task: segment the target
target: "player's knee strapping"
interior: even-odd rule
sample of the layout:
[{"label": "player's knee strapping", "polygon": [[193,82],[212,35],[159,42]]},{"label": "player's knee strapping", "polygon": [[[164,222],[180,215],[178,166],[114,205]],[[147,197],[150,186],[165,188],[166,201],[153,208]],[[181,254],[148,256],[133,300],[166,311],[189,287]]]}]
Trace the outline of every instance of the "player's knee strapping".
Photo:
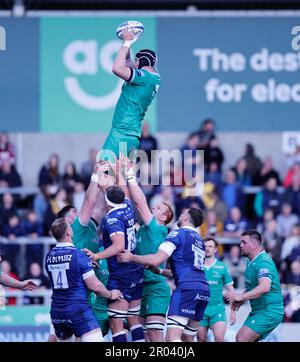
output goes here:
[{"label": "player's knee strapping", "polygon": [[160,321],[158,321],[152,320],[154,321],[150,321],[146,323],[146,328],[147,332],[149,330],[153,330],[164,331],[165,325],[165,323]]},{"label": "player's knee strapping", "polygon": [[127,313],[127,317],[136,316],[138,316],[140,312],[141,306],[140,305],[133,307],[129,308]]},{"label": "player's knee strapping", "polygon": [[123,319],[127,317],[128,315],[127,311],[116,310],[114,309],[109,308],[107,309],[108,317],[113,318]]},{"label": "player's knee strapping", "polygon": [[192,337],[196,336],[197,332],[197,328],[193,328],[189,326],[185,326],[185,328],[183,332],[185,335],[190,336],[194,336]]},{"label": "player's knee strapping", "polygon": [[167,318],[167,327],[170,328],[178,328],[184,330],[189,320],[188,318],[179,316],[172,316]]}]

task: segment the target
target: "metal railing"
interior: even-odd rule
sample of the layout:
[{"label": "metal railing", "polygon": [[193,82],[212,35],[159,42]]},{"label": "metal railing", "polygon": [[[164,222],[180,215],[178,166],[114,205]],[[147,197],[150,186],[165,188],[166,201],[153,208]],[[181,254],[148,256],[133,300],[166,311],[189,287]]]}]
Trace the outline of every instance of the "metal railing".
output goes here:
[{"label": "metal railing", "polygon": [[13,240],[13,241],[5,237],[0,237],[0,251],[1,249],[1,244],[9,245],[10,244],[15,245],[19,245],[20,247],[19,255],[20,263],[18,266],[18,275],[22,277],[25,275],[26,261],[26,246],[29,245],[35,245],[39,244],[42,245],[43,250],[42,252],[43,256],[43,260],[45,260],[46,256],[49,251],[51,246],[56,244],[56,240],[52,237],[39,237],[35,239],[24,237],[19,237]]},{"label": "metal railing", "polygon": [[[18,254],[20,262],[18,266],[18,274],[22,279],[25,275],[26,263],[26,245],[34,245],[41,244],[43,248],[43,261],[45,260],[46,256],[50,249],[50,247],[56,244],[56,240],[52,237],[39,237],[35,239],[24,237],[19,237],[13,240],[13,241],[9,239],[4,237],[0,237],[0,252],[1,250],[1,244],[7,245],[11,244],[12,245],[20,245],[20,250]],[[240,243],[240,239],[231,237],[218,237],[219,244],[224,245],[231,245]]]},{"label": "metal railing", "polygon": [[[21,186],[23,187],[0,187],[0,194],[3,194],[7,192],[14,194],[19,194],[23,196],[31,195],[33,194],[37,194],[39,191],[39,187],[35,186],[29,187]],[[247,186],[243,187],[243,192],[246,194],[255,194],[261,191],[264,188],[261,186]],[[278,185],[277,190],[279,193],[283,193],[285,189],[283,186],[279,186]]]},{"label": "metal railing", "polygon": [[22,186],[20,187],[0,187],[0,194],[9,193],[14,194],[18,194],[24,196],[35,194],[36,194],[39,192],[39,188],[36,186],[28,187]]},{"label": "metal railing", "polygon": [[27,297],[33,298],[36,297],[42,297],[43,301],[42,305],[49,306],[51,303],[52,290],[51,289],[30,291],[14,290],[9,290],[5,287],[5,297],[6,299],[11,298],[16,298],[16,306],[22,306],[27,303],[24,303],[24,298]]}]

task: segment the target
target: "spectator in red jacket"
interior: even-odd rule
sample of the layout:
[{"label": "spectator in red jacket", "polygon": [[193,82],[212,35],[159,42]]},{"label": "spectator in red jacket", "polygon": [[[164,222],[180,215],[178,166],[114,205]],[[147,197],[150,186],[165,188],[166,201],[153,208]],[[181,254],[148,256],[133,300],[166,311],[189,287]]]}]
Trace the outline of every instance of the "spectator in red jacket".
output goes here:
[{"label": "spectator in red jacket", "polygon": [[286,188],[291,186],[293,182],[293,178],[294,179],[298,180],[298,184],[300,185],[300,162],[297,162],[289,169],[287,174],[285,178],[284,179],[284,187],[286,187]]}]

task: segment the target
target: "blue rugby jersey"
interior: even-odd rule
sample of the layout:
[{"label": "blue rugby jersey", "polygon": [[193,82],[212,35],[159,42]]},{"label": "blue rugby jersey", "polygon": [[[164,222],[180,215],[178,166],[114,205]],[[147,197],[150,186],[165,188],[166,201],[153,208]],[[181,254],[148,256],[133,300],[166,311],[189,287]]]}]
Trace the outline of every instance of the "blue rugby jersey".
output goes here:
[{"label": "blue rugby jersey", "polygon": [[51,284],[53,291],[51,309],[53,311],[71,311],[76,309],[76,307],[85,307],[89,308],[87,301],[87,290],[84,281],[85,279],[94,274],[92,264],[89,258],[84,253],[79,250],[71,243],[59,243],[46,255],[46,268]]},{"label": "blue rugby jersey", "polygon": [[[118,207],[111,209],[104,218],[101,224],[103,244],[105,249],[112,245],[111,236],[117,233],[123,233],[125,240],[125,250],[129,250],[132,254],[136,254],[136,246],[135,223],[136,221],[134,211],[132,205],[129,200],[126,199],[124,203]],[[107,258],[107,262],[110,275],[110,278],[118,279],[127,283],[134,281],[140,280],[143,276],[144,267],[143,266],[133,262],[125,263],[119,263],[116,256],[111,256],[113,257]]]},{"label": "blue rugby jersey", "polygon": [[[172,232],[166,237],[165,243],[172,243],[175,249],[170,258],[170,264],[176,287],[183,289],[200,289],[209,290],[208,283],[205,276],[204,270],[205,248],[203,240],[195,229],[190,227],[183,227]],[[164,248],[164,243],[162,243],[160,247]]]}]

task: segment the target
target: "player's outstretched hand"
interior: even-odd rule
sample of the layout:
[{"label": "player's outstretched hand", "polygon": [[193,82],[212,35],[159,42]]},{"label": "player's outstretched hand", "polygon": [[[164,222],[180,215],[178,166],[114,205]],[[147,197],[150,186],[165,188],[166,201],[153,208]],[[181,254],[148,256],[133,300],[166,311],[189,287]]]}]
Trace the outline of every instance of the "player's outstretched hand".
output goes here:
[{"label": "player's outstretched hand", "polygon": [[127,156],[120,152],[120,155],[119,160],[122,168],[123,167],[127,172],[131,167],[132,169],[133,165]]},{"label": "player's outstretched hand", "polygon": [[124,263],[131,262],[132,260],[132,253],[126,250],[126,251],[123,252],[117,255],[117,258],[118,262],[122,262]]},{"label": "player's outstretched hand", "polygon": [[93,253],[93,252],[86,248],[82,249],[83,252],[87,254],[87,256],[91,259],[92,263],[93,261],[96,262],[98,260],[96,254]]},{"label": "player's outstretched hand", "polygon": [[98,174],[103,173],[109,170],[110,168],[109,163],[105,161],[100,161],[102,162],[97,162],[94,167],[94,173]]},{"label": "player's outstretched hand", "polygon": [[91,262],[94,268],[99,269],[99,265],[98,262],[95,261],[91,259]]},{"label": "player's outstretched hand", "polygon": [[123,299],[123,295],[120,290],[119,290],[113,289],[115,290],[111,290],[111,295],[110,299],[113,300],[121,300]]},{"label": "player's outstretched hand", "polygon": [[34,290],[38,287],[37,286],[33,281],[29,280],[25,280],[21,282],[21,286],[20,289],[25,290],[33,291]]},{"label": "player's outstretched hand", "polygon": [[243,299],[243,295],[241,294],[239,294],[233,291],[228,291],[230,292],[226,292],[224,295],[225,300],[227,300],[229,302],[241,302],[245,301]]},{"label": "player's outstretched hand", "polygon": [[231,308],[232,306],[232,310],[237,311],[238,311],[240,307],[245,303],[243,302],[233,302]]},{"label": "player's outstretched hand", "polygon": [[125,28],[122,33],[123,37],[123,41],[125,42],[126,41],[130,41],[131,45],[132,44],[139,38],[137,37],[135,37],[133,31],[129,31],[131,30],[127,28]]}]

